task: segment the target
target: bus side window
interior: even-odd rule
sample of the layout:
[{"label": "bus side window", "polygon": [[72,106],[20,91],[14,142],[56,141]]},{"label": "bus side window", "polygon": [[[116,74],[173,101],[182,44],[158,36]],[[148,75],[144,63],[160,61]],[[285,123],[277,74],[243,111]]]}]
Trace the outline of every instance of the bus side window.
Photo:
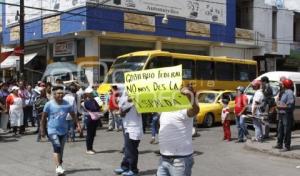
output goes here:
[{"label": "bus side window", "polygon": [[254,80],[257,76],[257,69],[256,65],[248,65],[248,68],[249,72],[248,70],[249,74],[249,81],[250,81]]},{"label": "bus side window", "polygon": [[146,69],[153,69],[157,68],[168,67],[173,66],[172,62],[172,58],[171,57],[163,56],[156,56],[158,57],[151,58],[150,61],[149,61],[147,66]]},{"label": "bus side window", "polygon": [[197,61],[196,64],[196,71],[197,69],[196,74],[198,75],[196,75],[198,80],[215,80],[215,66],[214,62],[208,61]]},{"label": "bus side window", "polygon": [[182,65],[182,69],[183,79],[191,80],[195,78],[195,64],[194,60],[182,59],[174,59],[174,63],[175,67],[177,65]]},{"label": "bus side window", "polygon": [[296,87],[295,91],[296,89],[296,97],[300,97],[300,84],[297,84],[295,85]]},{"label": "bus side window", "polygon": [[252,81],[249,78],[248,65],[244,64],[236,64],[235,67],[235,80],[240,81]]},{"label": "bus side window", "polygon": [[233,64],[231,63],[220,62],[216,62],[216,80],[233,81]]}]

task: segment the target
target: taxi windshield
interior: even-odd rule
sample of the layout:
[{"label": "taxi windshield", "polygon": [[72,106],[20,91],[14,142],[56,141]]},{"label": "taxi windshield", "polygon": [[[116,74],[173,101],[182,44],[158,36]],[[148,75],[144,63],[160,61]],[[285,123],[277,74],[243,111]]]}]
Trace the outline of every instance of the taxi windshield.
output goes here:
[{"label": "taxi windshield", "polygon": [[216,93],[200,93],[199,96],[199,103],[214,103],[216,99],[218,94]]},{"label": "taxi windshield", "polygon": [[111,67],[110,71],[108,73],[104,82],[107,83],[124,83],[124,74],[125,72],[134,71],[138,71],[142,69],[143,69],[144,66],[148,57],[149,56],[133,56],[129,57],[126,57],[117,59]]}]

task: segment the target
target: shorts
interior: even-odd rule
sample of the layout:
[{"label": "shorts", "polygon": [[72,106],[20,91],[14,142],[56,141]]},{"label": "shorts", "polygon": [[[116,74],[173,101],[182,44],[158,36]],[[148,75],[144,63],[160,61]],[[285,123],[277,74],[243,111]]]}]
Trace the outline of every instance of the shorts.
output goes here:
[{"label": "shorts", "polygon": [[49,138],[51,142],[53,147],[54,153],[61,154],[62,156],[64,147],[67,137],[67,135],[61,135],[53,134],[49,134]]}]

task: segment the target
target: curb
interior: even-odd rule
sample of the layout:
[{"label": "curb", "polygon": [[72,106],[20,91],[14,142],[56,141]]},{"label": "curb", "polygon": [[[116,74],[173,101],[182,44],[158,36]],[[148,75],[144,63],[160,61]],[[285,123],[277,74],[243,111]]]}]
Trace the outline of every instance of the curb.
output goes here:
[{"label": "curb", "polygon": [[244,146],[244,149],[250,151],[258,152],[267,154],[278,157],[286,158],[291,159],[295,159],[299,160],[300,158],[300,154],[296,154],[291,152],[292,151],[286,152],[279,152],[278,150],[274,149],[270,148],[272,149],[267,149],[256,147],[251,144],[252,143],[247,141]]}]

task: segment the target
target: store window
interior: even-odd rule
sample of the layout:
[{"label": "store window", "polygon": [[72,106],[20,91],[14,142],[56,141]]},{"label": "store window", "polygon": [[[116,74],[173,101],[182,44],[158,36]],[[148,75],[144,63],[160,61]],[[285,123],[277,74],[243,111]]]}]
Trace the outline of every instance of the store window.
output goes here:
[{"label": "store window", "polygon": [[210,61],[197,61],[196,63],[196,67],[197,79],[206,80],[214,80],[215,78],[215,63]]},{"label": "store window", "polygon": [[183,76],[182,77],[183,79],[187,79],[190,80],[195,78],[195,64],[194,60],[182,59],[174,59],[174,63],[175,67],[177,65],[182,65],[182,72]]},{"label": "store window", "polygon": [[234,68],[232,63],[218,62],[216,62],[216,79],[222,81],[233,81],[233,68]]},{"label": "store window", "polygon": [[77,57],[85,57],[85,39],[81,39],[77,40],[77,48],[76,46],[77,50]]}]

